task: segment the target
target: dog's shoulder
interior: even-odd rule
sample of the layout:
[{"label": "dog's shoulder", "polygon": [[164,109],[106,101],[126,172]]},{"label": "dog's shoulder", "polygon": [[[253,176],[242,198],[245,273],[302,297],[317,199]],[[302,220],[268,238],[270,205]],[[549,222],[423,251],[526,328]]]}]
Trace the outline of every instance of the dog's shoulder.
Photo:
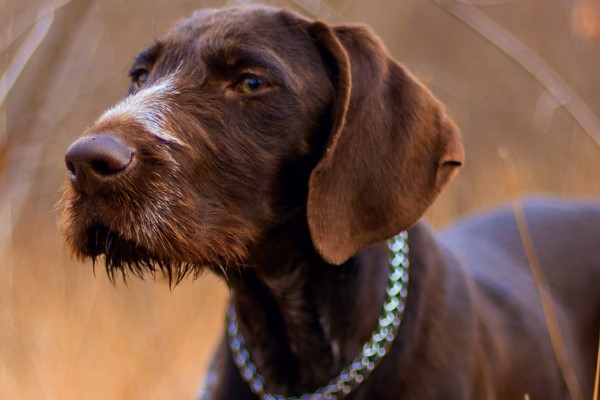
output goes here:
[{"label": "dog's shoulder", "polygon": [[461,220],[439,233],[438,240],[482,286],[488,289],[500,287],[512,292],[515,297],[519,297],[519,292],[535,292],[530,266],[534,262],[539,264],[550,287],[567,297],[574,298],[576,293],[590,294],[597,291],[592,288],[600,283],[600,203],[586,200],[567,200],[549,197],[526,198],[505,206]]}]

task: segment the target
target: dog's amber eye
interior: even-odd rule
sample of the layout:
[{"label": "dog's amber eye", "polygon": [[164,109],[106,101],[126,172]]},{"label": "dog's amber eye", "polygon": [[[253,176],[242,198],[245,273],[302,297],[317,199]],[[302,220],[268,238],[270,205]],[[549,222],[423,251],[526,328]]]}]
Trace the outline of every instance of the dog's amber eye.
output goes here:
[{"label": "dog's amber eye", "polygon": [[143,68],[138,68],[130,73],[131,78],[133,83],[137,88],[141,88],[147,81],[149,76],[149,72],[147,69]]},{"label": "dog's amber eye", "polygon": [[239,82],[236,87],[238,91],[244,94],[250,94],[258,91],[266,86],[266,83],[264,79],[258,76],[254,75],[245,75]]}]

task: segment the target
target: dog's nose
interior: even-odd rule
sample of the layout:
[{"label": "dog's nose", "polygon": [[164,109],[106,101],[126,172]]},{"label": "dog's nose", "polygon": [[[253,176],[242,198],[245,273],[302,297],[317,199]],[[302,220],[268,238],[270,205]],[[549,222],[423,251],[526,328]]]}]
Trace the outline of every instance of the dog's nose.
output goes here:
[{"label": "dog's nose", "polygon": [[91,195],[104,184],[112,180],[116,174],[124,170],[130,165],[133,158],[133,151],[114,137],[108,136],[100,136],[98,137],[83,137],[74,142],[67,150],[65,157],[66,166],[71,175],[70,178],[76,189]]}]

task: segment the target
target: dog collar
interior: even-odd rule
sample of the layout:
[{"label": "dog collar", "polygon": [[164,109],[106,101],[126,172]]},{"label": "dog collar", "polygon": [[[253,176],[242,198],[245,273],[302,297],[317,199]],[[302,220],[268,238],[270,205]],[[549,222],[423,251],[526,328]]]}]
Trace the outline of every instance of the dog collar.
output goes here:
[{"label": "dog collar", "polygon": [[344,398],[369,377],[372,372],[390,349],[398,331],[405,308],[408,282],[408,270],[409,264],[408,253],[407,234],[404,230],[387,243],[391,253],[389,281],[386,290],[386,297],[378,324],[370,339],[364,344],[361,351],[348,366],[343,369],[338,376],[330,380],[328,384],[311,393],[290,397],[270,393],[266,391],[264,378],[260,374],[252,361],[244,340],[239,330],[235,309],[230,305],[227,316],[227,326],[228,342],[235,364],[252,391],[262,400],[315,400],[320,399],[335,400]]}]

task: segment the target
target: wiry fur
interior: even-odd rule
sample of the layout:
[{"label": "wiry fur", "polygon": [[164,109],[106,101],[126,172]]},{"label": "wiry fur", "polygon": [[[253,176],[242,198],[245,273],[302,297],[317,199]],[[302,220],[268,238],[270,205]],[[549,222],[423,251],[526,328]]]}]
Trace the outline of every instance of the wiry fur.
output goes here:
[{"label": "wiry fur", "polygon": [[[300,206],[283,199],[271,199],[274,188],[287,185],[279,169],[283,156],[300,167],[290,169],[291,176],[309,174],[304,158],[310,150],[309,143],[328,99],[328,91],[318,97],[314,92],[316,85],[301,88],[283,69],[273,51],[272,58],[254,54],[256,45],[265,41],[259,31],[245,30],[249,37],[239,41],[229,54],[223,54],[221,48],[227,37],[198,43],[190,21],[148,49],[143,66],[152,71],[148,82],[140,89],[132,86],[131,95],[105,113],[83,136],[111,134],[135,149],[133,164],[121,179],[105,183],[92,200],[66,183],[60,205],[60,229],[74,253],[81,257],[103,255],[108,270],[131,271],[139,275],[146,269],[162,268],[181,279],[184,272],[197,272],[209,265],[219,272],[224,268],[252,263],[247,253],[271,222],[275,211]],[[246,70],[267,71],[271,91],[286,91],[275,103],[240,95],[234,90],[235,80]],[[296,145],[277,148],[277,141],[293,135]],[[315,83],[322,88],[331,87],[326,77],[315,76]],[[302,97],[314,98],[309,104],[296,100]],[[306,65],[295,68],[298,76]],[[318,65],[318,53],[311,62]],[[98,231],[98,240],[90,233]]]},{"label": "wiry fur", "polygon": [[[269,391],[295,397],[324,385],[355,357],[374,330],[381,312],[389,268],[385,239],[408,228],[411,270],[406,309],[397,337],[380,366],[348,397],[354,400],[521,399],[528,393],[532,399],[564,400],[568,395],[555,359],[542,312],[512,212],[507,209],[458,226],[439,236],[417,221],[458,169],[464,158],[459,132],[440,104],[411,74],[389,57],[381,42],[364,26],[333,26],[269,7],[200,11],[147,49],[134,62],[133,71],[148,71],[147,80],[132,83],[130,96],[100,118],[69,151],[71,176],[60,202],[60,229],[74,253],[83,258],[102,256],[110,277],[119,272],[140,275],[162,269],[176,281],[209,268],[227,277],[241,332]],[[597,239],[600,235],[600,206],[589,204],[540,201],[526,203],[525,213],[565,338],[563,345],[587,399],[591,395],[600,310]],[[214,400],[256,400],[238,371],[224,339],[211,366],[211,385],[204,397]],[[256,90],[243,86],[247,76],[260,77],[264,84]],[[94,161],[102,161],[109,167],[94,171]],[[76,173],[90,177],[84,185]]]}]

